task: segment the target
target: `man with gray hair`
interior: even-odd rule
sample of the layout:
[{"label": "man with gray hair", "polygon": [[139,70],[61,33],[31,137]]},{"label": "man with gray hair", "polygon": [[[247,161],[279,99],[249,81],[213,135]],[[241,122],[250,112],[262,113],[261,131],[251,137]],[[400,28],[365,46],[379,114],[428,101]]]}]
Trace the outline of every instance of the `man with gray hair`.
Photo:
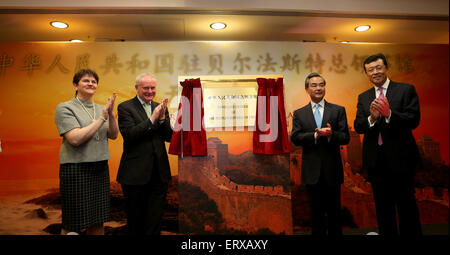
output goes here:
[{"label": "man with gray hair", "polygon": [[311,102],[294,112],[291,140],[296,146],[302,146],[302,182],[306,187],[310,204],[312,217],[312,235],[327,235],[327,228],[329,236],[338,236],[342,235],[342,230],[340,212],[340,187],[343,182],[343,170],[340,152],[340,146],[348,143],[350,139],[345,108],[341,106],[330,103],[324,100],[326,81],[319,73],[310,73],[305,80],[305,87],[306,93],[311,97]]},{"label": "man with gray hair", "polygon": [[164,99],[161,104],[154,101],[157,84],[155,79],[149,72],[137,76],[135,85],[137,96],[118,105],[118,125],[124,141],[123,150],[117,177],[117,181],[121,184],[125,200],[128,232],[132,235],[156,235],[160,234],[164,206],[169,182],[171,178],[170,168],[165,143],[170,142],[172,134],[167,106],[168,98]]}]

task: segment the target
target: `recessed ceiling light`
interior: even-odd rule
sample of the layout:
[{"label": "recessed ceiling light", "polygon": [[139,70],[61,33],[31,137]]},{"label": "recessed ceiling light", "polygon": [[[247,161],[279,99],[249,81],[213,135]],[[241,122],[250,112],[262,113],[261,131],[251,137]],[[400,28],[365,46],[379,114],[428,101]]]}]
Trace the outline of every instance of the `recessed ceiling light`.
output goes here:
[{"label": "recessed ceiling light", "polygon": [[361,25],[363,26],[359,26],[355,28],[355,31],[360,32],[366,31],[370,29],[371,28],[370,25]]},{"label": "recessed ceiling light", "polygon": [[74,39],[70,40],[70,42],[84,42],[81,40],[77,39]]},{"label": "recessed ceiling light", "polygon": [[225,28],[226,28],[226,24],[221,22],[214,22],[216,23],[212,23],[210,26],[212,29],[217,30],[221,30]]},{"label": "recessed ceiling light", "polygon": [[341,41],[340,43],[344,44],[348,44],[350,42],[348,41]]},{"label": "recessed ceiling light", "polygon": [[68,24],[64,23],[65,22],[56,21],[52,21],[51,23],[50,21],[50,25],[56,28],[59,28],[63,29],[68,27]]}]

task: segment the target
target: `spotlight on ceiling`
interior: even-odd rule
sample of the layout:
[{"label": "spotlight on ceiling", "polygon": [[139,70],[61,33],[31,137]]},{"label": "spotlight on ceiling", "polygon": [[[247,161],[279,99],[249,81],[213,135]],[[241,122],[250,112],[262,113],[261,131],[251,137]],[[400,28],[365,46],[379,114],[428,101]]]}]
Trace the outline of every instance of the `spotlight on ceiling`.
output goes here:
[{"label": "spotlight on ceiling", "polygon": [[226,24],[221,22],[217,22],[210,24],[210,27],[215,30],[221,30],[226,28]]},{"label": "spotlight on ceiling", "polygon": [[50,25],[56,28],[64,29],[68,27],[68,24],[67,24],[63,22],[57,21],[54,21],[50,22]]},{"label": "spotlight on ceiling", "polygon": [[355,29],[355,31],[360,32],[366,31],[370,29],[372,27],[369,25],[363,25],[361,26],[357,26]]},{"label": "spotlight on ceiling", "polygon": [[79,43],[84,41],[77,39],[73,39],[71,40],[70,41],[70,42],[74,42]]}]

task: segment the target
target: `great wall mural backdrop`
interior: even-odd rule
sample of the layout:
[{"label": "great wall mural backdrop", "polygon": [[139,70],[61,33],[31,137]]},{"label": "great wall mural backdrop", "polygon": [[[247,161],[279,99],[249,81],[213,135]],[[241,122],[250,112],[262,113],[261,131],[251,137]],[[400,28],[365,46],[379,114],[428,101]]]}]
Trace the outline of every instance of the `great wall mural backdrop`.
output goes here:
[{"label": "great wall mural backdrop", "polygon": [[208,156],[202,157],[185,157],[179,159],[179,221],[181,233],[212,234],[231,234],[235,233],[252,234],[292,234],[291,198],[289,184],[289,154],[265,156],[253,154],[251,147],[246,151],[238,155],[230,154],[228,150],[228,144],[223,144],[219,137],[208,137]]}]

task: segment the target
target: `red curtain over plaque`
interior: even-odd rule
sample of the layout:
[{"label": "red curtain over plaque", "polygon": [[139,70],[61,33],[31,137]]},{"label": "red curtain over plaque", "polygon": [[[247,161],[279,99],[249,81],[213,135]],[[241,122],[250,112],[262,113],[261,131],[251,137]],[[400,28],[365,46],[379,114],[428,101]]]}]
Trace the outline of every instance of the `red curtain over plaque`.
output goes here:
[{"label": "red curtain over plaque", "polygon": [[253,152],[256,154],[267,154],[265,155],[288,153],[291,151],[287,130],[286,115],[284,101],[284,91],[283,78],[273,79],[257,78],[258,88],[258,93],[256,115],[255,130],[253,134]]},{"label": "red curtain over plaque", "polygon": [[196,79],[187,79],[181,82],[180,83],[183,88],[174,129],[169,149],[169,154],[189,156],[207,156],[207,143],[206,132],[203,123],[204,114],[202,89],[200,79]]}]

